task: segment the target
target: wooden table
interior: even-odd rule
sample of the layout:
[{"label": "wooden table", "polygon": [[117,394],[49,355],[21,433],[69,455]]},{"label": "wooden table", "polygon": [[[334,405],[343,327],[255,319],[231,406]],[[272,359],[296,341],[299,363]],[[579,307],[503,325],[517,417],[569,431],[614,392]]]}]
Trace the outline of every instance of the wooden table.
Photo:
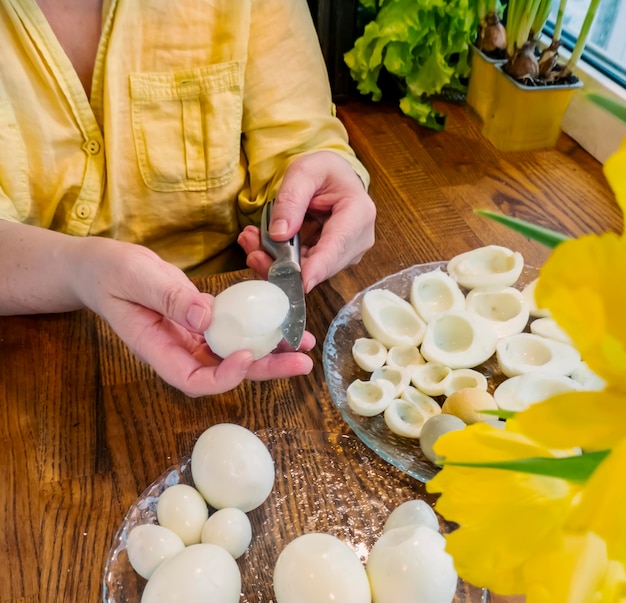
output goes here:
[{"label": "wooden table", "polygon": [[[329,397],[323,377],[321,348],[328,325],[341,306],[363,287],[412,264],[451,258],[455,254],[486,244],[502,244],[521,251],[529,264],[540,265],[549,253],[543,247],[471,213],[474,208],[496,209],[573,235],[610,230],[621,232],[622,217],[598,163],[564,134],[554,149],[514,153],[500,153],[480,136],[480,124],[465,106],[453,105],[442,107],[449,117],[446,131],[439,133],[423,129],[393,106],[353,101],[338,107],[357,153],[372,173],[371,194],[378,206],[377,245],[361,262],[318,287],[308,298],[309,328],[317,338],[312,375],[285,381],[243,384],[233,392],[193,401],[167,385],[130,355],[111,330],[90,312],[0,319],[0,526],[0,602],[86,603],[100,601],[103,567],[115,531],[135,498],[166,469],[191,450],[196,437],[211,424],[233,421],[252,430],[277,429],[349,432]],[[214,294],[249,274],[236,272],[198,280],[200,287]],[[423,484],[409,480],[407,487],[422,493]],[[382,467],[400,481],[391,466]]]}]

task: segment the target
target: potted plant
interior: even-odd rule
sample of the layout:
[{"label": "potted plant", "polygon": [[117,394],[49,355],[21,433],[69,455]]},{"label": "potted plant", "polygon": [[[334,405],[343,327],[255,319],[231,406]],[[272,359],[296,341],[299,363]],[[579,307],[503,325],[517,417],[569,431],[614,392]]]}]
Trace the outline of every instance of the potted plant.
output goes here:
[{"label": "potted plant", "polygon": [[483,121],[490,113],[493,100],[496,74],[493,65],[503,63],[506,59],[506,31],[501,20],[503,7],[499,0],[477,0],[475,4],[477,19],[477,33],[475,42],[471,45],[471,73],[468,86],[466,101]]},{"label": "potted plant", "polygon": [[551,0],[509,0],[505,27],[507,42],[507,59],[505,63],[494,66],[495,78],[492,101],[484,120],[483,134],[500,150],[521,150],[554,146],[558,137],[562,118],[576,88],[580,88],[582,84],[572,72],[582,53],[599,4],[600,0],[591,0],[585,19],[570,59],[564,63],[559,58],[560,35],[563,13],[567,0],[561,0],[554,35],[551,43],[540,52],[538,39],[550,11]]},{"label": "potted plant", "polygon": [[476,30],[475,13],[470,8],[467,0],[451,0],[447,2],[436,0],[360,0],[360,19],[364,23],[362,35],[356,39],[354,47],[343,56],[359,92],[377,101],[381,99],[386,84],[385,94],[399,94],[400,110],[423,125],[438,130],[445,128],[445,116],[435,110],[431,102],[432,98],[462,99],[465,95],[469,73],[469,48],[472,32]]}]

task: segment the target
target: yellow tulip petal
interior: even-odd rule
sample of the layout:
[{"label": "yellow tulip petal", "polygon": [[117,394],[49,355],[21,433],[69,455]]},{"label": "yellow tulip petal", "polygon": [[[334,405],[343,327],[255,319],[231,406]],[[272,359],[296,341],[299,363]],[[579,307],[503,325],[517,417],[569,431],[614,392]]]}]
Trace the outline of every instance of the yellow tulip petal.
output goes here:
[{"label": "yellow tulip petal", "polygon": [[533,405],[510,420],[510,428],[519,431],[531,439],[548,448],[564,449],[578,447],[589,450],[604,450],[610,448],[622,439],[626,432],[626,401],[624,394],[610,391],[594,392],[578,391],[558,395]]},{"label": "yellow tulip petal", "polygon": [[626,241],[612,232],[599,236],[591,235],[562,243],[554,251],[542,269],[536,291],[536,298],[539,306],[548,308],[557,322],[568,334],[590,368],[614,387],[626,390],[626,385],[622,377],[626,371],[626,322],[623,317],[626,306],[626,280],[620,276],[626,273]]},{"label": "yellow tulip petal", "polygon": [[626,438],[615,447],[611,453],[596,470],[585,486],[580,502],[576,507],[567,521],[567,529],[574,531],[590,530],[594,532],[606,541],[608,549],[608,553],[611,558],[626,560],[626,481],[624,477],[626,470]]},{"label": "yellow tulip petal", "polygon": [[624,139],[619,150],[612,154],[605,162],[603,169],[608,182],[616,196],[617,201],[621,208],[623,213],[626,214],[626,139]]}]

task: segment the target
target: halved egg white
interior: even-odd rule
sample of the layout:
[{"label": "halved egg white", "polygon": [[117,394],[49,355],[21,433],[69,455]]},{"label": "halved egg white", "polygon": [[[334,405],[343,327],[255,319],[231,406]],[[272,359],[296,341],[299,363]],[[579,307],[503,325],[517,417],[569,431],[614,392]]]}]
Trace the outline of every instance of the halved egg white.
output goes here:
[{"label": "halved egg white", "polygon": [[416,366],[422,365],[426,362],[422,356],[417,346],[405,345],[395,346],[388,351],[387,355],[386,364],[389,366],[405,369],[411,369]]},{"label": "halved egg white", "polygon": [[385,364],[387,357],[387,349],[381,342],[375,339],[362,337],[355,340],[352,349],[352,355],[357,365],[365,371],[371,372]]},{"label": "halved egg white", "polygon": [[403,392],[401,398],[394,398],[384,411],[384,419],[387,426],[392,432],[403,437],[414,438],[420,437],[422,427],[427,420],[431,417],[441,413],[441,408],[435,400],[424,394],[412,386],[407,386]]},{"label": "halved egg white", "polygon": [[395,395],[395,386],[390,381],[384,380],[372,380],[368,381],[356,379],[347,387],[347,401],[348,405],[352,411],[359,415],[369,417],[377,415],[381,413],[386,409],[393,399]]},{"label": "halved egg white", "polygon": [[557,323],[552,317],[542,317],[534,320],[530,323],[530,332],[540,336],[571,345],[571,339],[567,334]]},{"label": "halved egg white", "polygon": [[443,395],[451,377],[452,373],[452,369],[446,365],[436,362],[428,362],[414,368],[411,373],[411,382],[420,391],[429,396],[439,396]]},{"label": "halved egg white", "polygon": [[494,399],[500,409],[511,411],[522,411],[533,404],[558,394],[574,391],[578,391],[582,389],[581,385],[569,377],[545,372],[531,372],[512,377],[502,382],[494,391]]},{"label": "halved egg white", "polygon": [[494,288],[480,288],[471,290],[466,297],[466,309],[478,315],[492,324],[499,338],[522,332],[528,323],[529,315],[529,307],[521,292],[517,289],[510,287]]},{"label": "halved egg white", "polygon": [[502,373],[508,377],[512,377],[521,374],[539,371],[563,375],[569,375],[577,369],[581,361],[580,353],[572,346],[549,339],[530,333],[521,333],[506,337],[498,341],[496,348],[496,355]]},{"label": "halved egg white", "polygon": [[549,317],[550,313],[549,310],[540,308],[537,305],[535,297],[535,292],[538,279],[539,278],[535,278],[522,289],[522,294],[528,303],[529,307],[530,316],[535,317]]},{"label": "halved egg white", "polygon": [[434,316],[446,311],[463,309],[465,305],[465,296],[458,284],[450,275],[438,269],[416,276],[412,282],[410,292],[410,303],[425,322],[429,322]]},{"label": "halved egg white", "polygon": [[375,289],[365,292],[362,301],[362,320],[370,336],[378,340],[388,348],[400,345],[409,345],[418,346],[422,341],[426,327],[425,323],[419,316],[411,304],[394,293],[385,289]]},{"label": "halved egg white", "polygon": [[386,365],[373,371],[370,377],[370,380],[382,380],[387,381],[393,384],[395,388],[395,396],[400,396],[405,388],[410,382],[410,373],[408,369]]},{"label": "halved egg white", "polygon": [[518,280],[524,265],[523,257],[519,252],[515,252],[505,247],[494,245],[488,245],[455,256],[447,263],[447,270],[449,274],[459,285],[468,289],[493,286],[506,287],[512,286]]},{"label": "halved egg white", "polygon": [[453,369],[466,368],[472,368],[484,362],[494,354],[498,338],[495,330],[490,323],[473,313],[464,310],[445,312],[433,318],[428,324],[420,350],[423,356],[427,361],[440,363]]},{"label": "halved egg white", "polygon": [[456,369],[452,371],[449,379],[446,384],[444,394],[446,397],[450,396],[455,392],[461,389],[472,388],[479,389],[485,391],[488,389],[488,381],[484,374],[476,370],[469,368],[465,368],[461,369]]}]

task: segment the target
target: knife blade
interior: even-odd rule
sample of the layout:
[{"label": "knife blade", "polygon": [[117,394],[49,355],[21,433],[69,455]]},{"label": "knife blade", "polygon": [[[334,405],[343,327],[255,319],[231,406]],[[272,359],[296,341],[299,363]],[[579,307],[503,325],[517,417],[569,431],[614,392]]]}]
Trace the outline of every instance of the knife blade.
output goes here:
[{"label": "knife blade", "polygon": [[264,248],[274,260],[268,272],[268,281],[280,287],[288,297],[290,306],[286,317],[281,327],[281,331],[285,340],[295,351],[299,348],[306,325],[306,308],[304,291],[301,273],[299,237],[297,233],[290,241],[281,242],[275,241],[269,236],[269,224],[273,200],[264,205],[261,223],[261,240]]}]

